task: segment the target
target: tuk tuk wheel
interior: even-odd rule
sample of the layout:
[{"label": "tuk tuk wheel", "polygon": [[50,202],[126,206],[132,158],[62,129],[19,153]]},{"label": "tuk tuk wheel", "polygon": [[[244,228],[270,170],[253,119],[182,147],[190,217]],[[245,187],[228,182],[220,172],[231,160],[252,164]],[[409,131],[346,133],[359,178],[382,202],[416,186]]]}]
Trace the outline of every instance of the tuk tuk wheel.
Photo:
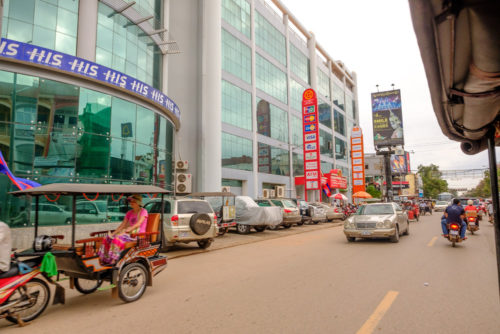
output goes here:
[{"label": "tuk tuk wheel", "polygon": [[95,292],[102,284],[102,280],[91,280],[79,278],[74,278],[74,283],[76,290],[83,294],[89,294]]},{"label": "tuk tuk wheel", "polygon": [[148,279],[148,274],[147,270],[143,264],[139,263],[132,263],[125,266],[122,270],[119,277],[118,286],[119,297],[125,302],[132,302],[138,300],[143,294],[145,292]]}]

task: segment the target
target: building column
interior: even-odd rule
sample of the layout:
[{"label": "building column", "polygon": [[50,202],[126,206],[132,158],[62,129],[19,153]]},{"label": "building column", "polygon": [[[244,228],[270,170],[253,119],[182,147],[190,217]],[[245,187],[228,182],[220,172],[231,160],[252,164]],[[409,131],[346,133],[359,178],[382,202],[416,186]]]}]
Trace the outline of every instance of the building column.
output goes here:
[{"label": "building column", "polygon": [[95,62],[96,45],[97,35],[98,2],[98,0],[87,0],[79,2],[78,23],[77,46],[76,56],[90,61]]},{"label": "building column", "polygon": [[259,180],[258,176],[259,172],[258,163],[258,153],[257,130],[258,126],[257,122],[256,81],[256,54],[255,31],[255,12],[256,10],[255,5],[255,1],[251,0],[250,3],[251,9],[251,13],[250,17],[251,21],[251,70],[252,92],[252,132],[253,154],[253,171],[252,175],[253,179],[253,192],[248,195],[257,198],[261,196],[259,192]]},{"label": "building column", "polygon": [[201,29],[202,53],[200,61],[201,63],[201,90],[200,117],[198,119],[198,128],[200,132],[198,146],[200,160],[198,174],[199,179],[198,183],[200,191],[221,191],[222,168],[221,157],[221,135],[222,131],[221,104],[221,63],[222,59],[221,48],[221,0],[201,0],[202,25]]}]

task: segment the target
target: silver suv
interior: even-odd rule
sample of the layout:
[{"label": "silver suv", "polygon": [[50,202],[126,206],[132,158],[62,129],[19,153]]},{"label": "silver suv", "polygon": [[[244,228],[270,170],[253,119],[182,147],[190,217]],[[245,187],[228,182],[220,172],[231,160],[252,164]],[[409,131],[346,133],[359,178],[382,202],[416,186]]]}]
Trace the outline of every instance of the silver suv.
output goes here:
[{"label": "silver suv", "polygon": [[[184,243],[197,242],[200,248],[205,249],[209,247],[218,233],[217,218],[209,203],[205,200],[184,198],[180,199],[169,198],[164,200],[164,218],[163,222],[164,232],[164,243],[167,250],[177,243]],[[151,213],[161,213],[161,200],[153,200],[144,206],[147,211]]]}]

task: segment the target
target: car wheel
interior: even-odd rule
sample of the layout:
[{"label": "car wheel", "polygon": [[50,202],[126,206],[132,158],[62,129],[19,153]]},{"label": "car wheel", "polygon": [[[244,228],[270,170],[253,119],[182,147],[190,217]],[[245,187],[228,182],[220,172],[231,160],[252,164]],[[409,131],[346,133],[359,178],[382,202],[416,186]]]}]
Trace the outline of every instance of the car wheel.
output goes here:
[{"label": "car wheel", "polygon": [[350,242],[355,242],[356,238],[354,237],[350,237],[346,236],[347,241]]},{"label": "car wheel", "polygon": [[212,244],[213,240],[211,239],[203,239],[205,240],[201,240],[197,241],[198,246],[202,249],[206,249]]},{"label": "car wheel", "polygon": [[286,229],[288,229],[292,227],[292,224],[287,224],[282,226]]},{"label": "car wheel", "polygon": [[267,226],[267,229],[272,230],[276,230],[278,229],[280,225],[269,225],[271,226]]},{"label": "car wheel", "polygon": [[298,226],[300,226],[304,225],[304,222],[301,222],[297,223]]},{"label": "car wheel", "polygon": [[242,234],[246,234],[250,233],[250,227],[249,225],[237,224],[237,233]]},{"label": "car wheel", "polygon": [[407,220],[407,228],[405,232],[404,231],[404,235],[409,235],[410,234],[409,231],[409,223]]},{"label": "car wheel", "polygon": [[69,225],[70,223],[71,225],[71,218],[67,218],[65,221],[65,224]]},{"label": "car wheel", "polygon": [[254,229],[258,232],[264,232],[266,228],[266,226],[254,226]]},{"label": "car wheel", "polygon": [[222,236],[229,230],[226,228],[220,228],[218,234],[218,236]]},{"label": "car wheel", "polygon": [[398,243],[399,241],[400,236],[399,233],[399,228],[400,227],[396,226],[395,234],[391,237],[390,236],[390,241],[394,243]]}]

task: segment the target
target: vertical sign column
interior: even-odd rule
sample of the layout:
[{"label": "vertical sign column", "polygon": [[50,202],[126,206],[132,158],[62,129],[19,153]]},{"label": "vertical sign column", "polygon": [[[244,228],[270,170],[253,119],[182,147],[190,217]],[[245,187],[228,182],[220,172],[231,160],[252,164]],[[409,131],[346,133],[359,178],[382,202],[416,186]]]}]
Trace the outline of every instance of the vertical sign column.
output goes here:
[{"label": "vertical sign column", "polygon": [[[305,189],[305,198],[307,202],[307,190],[320,190],[321,184],[320,161],[319,140],[318,117],[318,110],[317,97],[315,91],[312,89],[306,89],[303,94],[302,106],[303,128],[304,165]],[[319,198],[321,202],[321,192],[319,192]]]},{"label": "vertical sign column", "polygon": [[353,127],[351,135],[351,161],[352,167],[353,189],[353,194],[359,191],[365,191],[365,171],[364,158],[363,137],[361,128],[357,127]]}]

